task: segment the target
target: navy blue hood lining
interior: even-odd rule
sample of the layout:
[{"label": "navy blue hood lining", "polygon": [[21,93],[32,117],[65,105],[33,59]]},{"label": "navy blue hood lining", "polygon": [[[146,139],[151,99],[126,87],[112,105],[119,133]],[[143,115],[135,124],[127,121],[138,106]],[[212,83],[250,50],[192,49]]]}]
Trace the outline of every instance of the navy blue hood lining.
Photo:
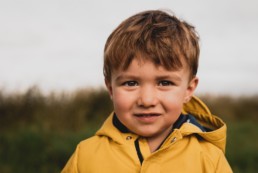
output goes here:
[{"label": "navy blue hood lining", "polygon": [[115,113],[114,114],[113,119],[112,120],[113,124],[120,132],[125,133],[129,133],[130,132],[126,126],[122,124],[118,118],[117,117]]}]

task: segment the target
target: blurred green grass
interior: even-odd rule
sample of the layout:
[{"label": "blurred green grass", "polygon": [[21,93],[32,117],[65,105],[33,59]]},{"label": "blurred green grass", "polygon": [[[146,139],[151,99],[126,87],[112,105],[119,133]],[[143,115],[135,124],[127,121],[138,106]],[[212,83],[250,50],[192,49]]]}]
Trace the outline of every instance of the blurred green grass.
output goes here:
[{"label": "blurred green grass", "polygon": [[[106,91],[102,88],[92,89],[88,88],[68,93],[52,93],[48,95],[43,95],[37,87],[32,87],[24,93],[17,93],[7,94],[0,91],[0,173],[11,173],[15,172],[26,173],[38,172],[36,173],[60,172],[63,167],[73,152],[78,142],[94,134],[112,110],[112,104]],[[200,96],[211,109],[214,114],[219,116],[226,121],[228,128],[228,135],[226,155],[235,173],[245,172],[246,173],[253,173],[258,171],[258,139],[258,96],[240,96],[236,97],[226,96],[202,95]]]}]

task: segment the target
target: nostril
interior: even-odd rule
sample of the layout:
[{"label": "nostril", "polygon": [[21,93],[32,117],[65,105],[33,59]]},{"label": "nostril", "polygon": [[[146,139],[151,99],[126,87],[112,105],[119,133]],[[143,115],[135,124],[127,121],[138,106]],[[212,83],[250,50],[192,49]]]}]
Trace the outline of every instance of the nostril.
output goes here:
[{"label": "nostril", "polygon": [[148,107],[155,106],[157,103],[157,99],[158,101],[156,93],[154,86],[150,85],[145,85],[147,86],[142,86],[141,91],[140,89],[139,95],[138,102],[137,102],[139,106],[144,107]]},{"label": "nostril", "polygon": [[157,99],[153,97],[154,98],[148,97],[142,97],[138,99],[138,102],[137,102],[139,106],[144,107],[152,107],[156,105],[157,103]]}]

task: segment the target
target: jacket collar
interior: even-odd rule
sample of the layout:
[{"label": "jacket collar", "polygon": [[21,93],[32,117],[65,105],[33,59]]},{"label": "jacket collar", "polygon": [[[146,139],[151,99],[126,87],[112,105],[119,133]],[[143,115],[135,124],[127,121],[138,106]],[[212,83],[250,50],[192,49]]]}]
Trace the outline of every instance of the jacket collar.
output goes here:
[{"label": "jacket collar", "polygon": [[[224,122],[219,118],[211,114],[211,113],[205,104],[201,100],[194,96],[188,103],[184,105],[182,112],[184,116],[180,116],[176,123],[175,123],[173,128],[176,133],[180,133],[179,136],[185,136],[193,134],[197,134],[207,141],[211,143],[219,148],[225,153],[226,137],[226,126]],[[97,131],[96,135],[101,136],[106,136],[110,138],[114,141],[121,144],[128,142],[129,135],[131,139],[137,139],[138,135],[133,134],[129,132],[129,131],[121,122],[117,121],[115,117],[113,112],[104,123],[102,127]],[[115,123],[112,122],[115,121]]]}]

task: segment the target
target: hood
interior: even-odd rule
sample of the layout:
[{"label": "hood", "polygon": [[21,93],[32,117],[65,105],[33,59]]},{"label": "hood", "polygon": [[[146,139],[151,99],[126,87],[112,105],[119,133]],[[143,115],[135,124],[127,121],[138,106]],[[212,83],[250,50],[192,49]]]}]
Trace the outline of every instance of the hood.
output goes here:
[{"label": "hood", "polygon": [[210,110],[208,108],[198,97],[194,96],[190,101],[184,105],[182,113],[184,114],[188,114],[193,115],[199,124],[207,129],[211,129],[207,132],[204,132],[199,128],[196,125],[184,123],[180,129],[185,135],[195,133],[202,137],[204,140],[208,141],[219,148],[225,153],[226,139],[226,124],[220,118],[216,116],[211,114]]},{"label": "hood", "polygon": [[[192,115],[201,126],[204,127],[210,131],[206,132],[203,132],[203,131],[200,127],[195,124],[191,123],[185,123],[179,128],[180,134],[181,132],[182,136],[186,136],[192,134],[197,134],[203,138],[204,140],[208,141],[219,148],[224,152],[225,152],[226,140],[226,126],[224,122],[219,118],[211,114],[210,110],[208,108],[200,99],[195,96],[190,100],[190,101],[183,106],[182,114],[188,114]],[[97,131],[96,135],[101,136],[107,136],[119,144],[123,144],[125,143],[128,136],[129,136],[136,139],[138,136],[131,133],[121,133],[113,124],[113,117],[114,113],[111,113],[111,114],[104,123],[102,127]]]}]

